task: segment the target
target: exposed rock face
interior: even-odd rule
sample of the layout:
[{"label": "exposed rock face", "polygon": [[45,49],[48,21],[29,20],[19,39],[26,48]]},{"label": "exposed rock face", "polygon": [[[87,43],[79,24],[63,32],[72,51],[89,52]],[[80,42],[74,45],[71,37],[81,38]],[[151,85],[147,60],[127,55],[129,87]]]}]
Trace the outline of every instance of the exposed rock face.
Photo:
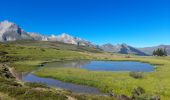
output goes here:
[{"label": "exposed rock face", "polygon": [[48,37],[48,41],[57,41],[65,43],[78,45],[87,46],[96,46],[90,42],[77,37],[74,37],[68,34],[64,33],[60,34],[62,35],[56,35],[58,36],[54,35],[50,35],[52,36]]},{"label": "exposed rock face", "polygon": [[53,35],[50,37],[49,38],[50,41],[58,41],[70,44],[77,44],[78,40],[78,39],[65,33],[62,34],[57,36]]},{"label": "exposed rock face", "polygon": [[100,46],[100,48],[107,52],[115,52],[115,46],[109,43],[107,44],[103,44],[105,45]]},{"label": "exposed rock face", "polygon": [[8,41],[23,40],[32,40],[32,37],[28,34],[17,25],[11,22],[7,21],[4,21],[0,23],[0,41]]},{"label": "exposed rock face", "polygon": [[145,53],[141,51],[136,48],[133,47],[126,44],[120,44],[114,45],[110,44],[106,44],[100,47],[102,48],[102,49],[107,52],[117,53],[124,54],[132,54],[145,56],[146,54]]},{"label": "exposed rock face", "polygon": [[29,32],[28,33],[34,40],[39,41],[48,41],[48,37],[40,34],[39,33]]},{"label": "exposed rock face", "polygon": [[7,68],[5,64],[0,64],[0,77],[7,78],[14,78],[10,71],[9,72],[8,66]]},{"label": "exposed rock face", "polygon": [[26,32],[17,25],[14,23],[8,21],[4,21],[0,23],[0,41],[2,42],[9,41],[24,40],[29,40],[44,41],[57,41],[65,43],[78,45],[89,46],[96,46],[88,41],[75,37],[72,36],[65,33],[61,34],[62,35],[57,35],[45,36],[38,33],[32,32]]}]

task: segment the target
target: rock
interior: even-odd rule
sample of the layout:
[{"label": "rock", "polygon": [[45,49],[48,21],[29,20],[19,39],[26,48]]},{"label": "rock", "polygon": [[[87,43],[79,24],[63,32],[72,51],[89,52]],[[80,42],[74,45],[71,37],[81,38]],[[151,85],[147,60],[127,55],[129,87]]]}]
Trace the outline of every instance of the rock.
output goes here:
[{"label": "rock", "polygon": [[6,66],[7,65],[1,64],[0,65],[0,77],[7,78],[14,78],[14,77]]}]

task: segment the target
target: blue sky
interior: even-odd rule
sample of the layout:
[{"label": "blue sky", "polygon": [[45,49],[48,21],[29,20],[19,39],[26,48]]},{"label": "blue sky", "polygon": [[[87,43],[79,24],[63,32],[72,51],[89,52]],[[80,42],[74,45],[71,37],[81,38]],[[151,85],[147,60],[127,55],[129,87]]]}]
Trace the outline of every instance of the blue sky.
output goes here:
[{"label": "blue sky", "polygon": [[120,43],[125,43],[134,46],[138,47],[151,46],[162,44],[170,44],[170,0],[0,0],[0,21],[4,20],[8,20],[14,22],[18,24],[25,30],[31,32],[39,32],[47,35],[54,34],[59,34],[64,32],[74,36],[80,37],[93,42],[93,43],[100,44],[111,43],[115,44]]}]

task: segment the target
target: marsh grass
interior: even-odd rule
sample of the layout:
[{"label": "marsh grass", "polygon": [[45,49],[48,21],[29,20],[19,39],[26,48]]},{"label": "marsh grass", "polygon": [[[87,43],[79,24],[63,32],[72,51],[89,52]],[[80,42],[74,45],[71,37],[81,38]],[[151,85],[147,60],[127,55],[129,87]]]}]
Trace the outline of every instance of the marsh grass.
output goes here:
[{"label": "marsh grass", "polygon": [[[35,84],[33,85],[28,85],[32,87],[26,87],[21,85],[13,80],[0,78],[0,91],[3,93],[8,95],[9,97],[14,98],[17,100],[65,100],[68,98],[63,94],[61,94],[54,91],[48,90],[36,90],[35,85]],[[41,86],[36,84],[36,88],[37,87],[39,87]],[[42,86],[41,87],[42,89]]]},{"label": "marsh grass", "polygon": [[161,99],[166,100],[170,97],[170,83],[169,85],[170,79],[169,81],[170,73],[169,75],[170,69],[170,64],[169,60],[163,58],[143,57],[134,57],[132,58],[127,58],[129,59],[121,58],[114,58],[111,60],[128,61],[138,61],[152,64],[157,66],[157,68],[152,72],[146,72],[142,74],[146,77],[144,77],[140,79],[132,78],[133,77],[129,76],[129,72],[114,72],[94,71],[90,71],[82,69],[76,68],[60,68],[52,69],[44,68],[36,72],[35,74],[42,77],[48,77],[61,80],[64,81],[73,83],[86,85],[93,86],[98,88],[104,92],[109,92],[111,91],[116,94],[124,94],[130,96],[132,96],[132,93],[133,89],[140,86],[140,87],[144,88],[145,91],[147,95],[157,95],[161,97]]}]

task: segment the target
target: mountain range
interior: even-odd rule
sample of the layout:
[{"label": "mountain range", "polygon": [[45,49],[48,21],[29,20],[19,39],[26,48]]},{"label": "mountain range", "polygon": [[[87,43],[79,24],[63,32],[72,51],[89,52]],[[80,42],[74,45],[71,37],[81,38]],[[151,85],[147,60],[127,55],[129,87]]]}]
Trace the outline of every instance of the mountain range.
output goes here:
[{"label": "mountain range", "polygon": [[138,48],[138,49],[142,51],[143,52],[144,52],[149,55],[152,55],[153,51],[159,49],[157,48],[162,48],[166,50],[168,55],[170,55],[170,45],[159,45],[157,46],[150,47]]},{"label": "mountain range", "polygon": [[84,46],[99,48],[103,50],[104,51],[113,53],[128,54],[132,54],[144,56],[148,55],[152,55],[152,53],[155,49],[160,48],[166,48],[166,49],[169,55],[170,53],[170,45],[163,45],[152,47],[141,48],[137,48],[130,46],[126,44],[121,44],[113,45],[108,43],[101,46],[94,44],[89,41],[76,37],[70,35],[65,33],[63,33],[60,35],[56,35],[46,36],[39,33],[33,32],[27,32],[23,30],[20,26],[12,22],[6,20],[2,22],[0,22],[0,40],[1,42],[14,41],[23,40],[40,41],[45,41],[62,42],[64,43],[77,45]]},{"label": "mountain range", "polygon": [[100,48],[107,52],[117,53],[124,54],[132,54],[136,55],[147,56],[147,54],[143,52],[138,49],[128,45],[124,43],[122,44],[113,45],[108,43],[109,44],[105,44],[101,46],[100,47]]},{"label": "mountain range", "polygon": [[71,36],[65,33],[55,36],[57,35],[46,36],[39,33],[31,32],[27,32],[22,29],[16,24],[12,22],[10,22],[6,20],[0,23],[0,40],[1,42],[10,41],[23,40],[27,40],[44,41],[57,41],[66,43],[70,44],[74,44],[77,45],[77,44],[85,46],[93,46],[95,45],[90,42],[83,39]]}]

